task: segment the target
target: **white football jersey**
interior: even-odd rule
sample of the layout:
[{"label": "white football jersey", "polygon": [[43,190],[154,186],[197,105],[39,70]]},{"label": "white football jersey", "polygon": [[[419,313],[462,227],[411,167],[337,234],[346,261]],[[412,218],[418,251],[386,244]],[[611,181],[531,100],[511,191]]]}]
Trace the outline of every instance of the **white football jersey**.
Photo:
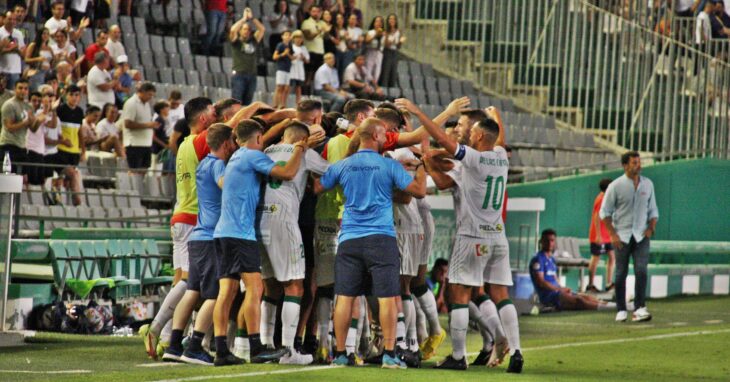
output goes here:
[{"label": "white football jersey", "polygon": [[[297,222],[299,214],[299,206],[304,194],[308,175],[307,172],[312,172],[321,175],[327,170],[330,164],[324,159],[314,150],[308,149],[301,160],[299,169],[295,177],[290,181],[283,181],[269,177],[267,181],[265,191],[260,203],[259,209],[266,214],[267,212],[273,215],[283,214],[282,218]],[[294,149],[294,145],[290,144],[282,143],[268,147],[263,152],[273,160],[277,165],[284,166],[293,154]]]},{"label": "white football jersey", "polygon": [[[408,204],[393,203],[393,215],[396,232],[401,233],[423,233],[423,223],[418,208],[417,198],[412,198],[411,202]],[[397,161],[406,160],[418,160],[409,148],[399,148],[386,154]],[[413,176],[413,172],[409,172]]]},{"label": "white football jersey", "polygon": [[503,147],[497,146],[491,151],[480,152],[464,145],[459,145],[454,157],[461,162],[461,166],[456,166],[448,174],[456,184],[453,191],[454,199],[454,205],[457,221],[457,234],[473,237],[481,237],[488,234],[504,234],[504,224],[502,218],[502,211],[507,181],[509,164],[506,151]]}]

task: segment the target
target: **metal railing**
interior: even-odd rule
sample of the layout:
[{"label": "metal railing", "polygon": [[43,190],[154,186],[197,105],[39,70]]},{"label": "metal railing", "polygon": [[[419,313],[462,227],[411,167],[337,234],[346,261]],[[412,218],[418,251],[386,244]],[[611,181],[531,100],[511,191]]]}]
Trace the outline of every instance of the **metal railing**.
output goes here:
[{"label": "metal railing", "polygon": [[408,39],[400,51],[407,56],[432,65],[439,72],[473,81],[476,86],[489,93],[512,98],[516,106],[527,111],[555,116],[561,127],[586,130],[626,148],[640,151],[660,159],[703,157],[728,158],[730,143],[730,66],[727,62],[729,48],[726,41],[712,41],[696,44],[694,19],[670,17],[665,27],[655,30],[647,20],[655,20],[662,15],[652,10],[642,13],[635,10],[609,12],[584,0],[369,0],[362,2],[366,27],[374,15],[397,14],[403,35]]}]

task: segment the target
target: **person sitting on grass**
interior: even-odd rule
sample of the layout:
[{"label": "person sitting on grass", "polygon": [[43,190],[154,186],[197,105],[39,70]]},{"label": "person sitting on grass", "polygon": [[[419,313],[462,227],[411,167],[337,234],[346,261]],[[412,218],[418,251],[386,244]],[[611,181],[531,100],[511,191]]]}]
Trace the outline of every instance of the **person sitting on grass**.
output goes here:
[{"label": "person sitting on grass", "polygon": [[541,303],[546,306],[554,308],[558,310],[611,310],[615,309],[615,303],[607,303],[588,295],[573,293],[570,288],[566,288],[561,286],[557,278],[557,266],[553,258],[553,256],[556,246],[556,232],[551,229],[547,229],[542,232],[540,241],[541,249],[532,259],[529,264],[530,275],[535,289],[537,292]]}]

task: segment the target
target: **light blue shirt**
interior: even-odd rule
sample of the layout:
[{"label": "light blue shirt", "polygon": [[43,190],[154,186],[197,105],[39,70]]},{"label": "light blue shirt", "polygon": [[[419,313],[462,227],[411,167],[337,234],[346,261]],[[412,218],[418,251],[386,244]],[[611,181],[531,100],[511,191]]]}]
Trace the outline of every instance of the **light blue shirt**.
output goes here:
[{"label": "light blue shirt", "polygon": [[214,232],[214,238],[220,238],[224,237],[255,241],[256,237],[255,232],[256,208],[259,202],[261,185],[262,180],[269,175],[275,164],[266,154],[257,150],[252,150],[242,147],[237,150],[230,159],[225,170],[222,198],[221,215]]},{"label": "light blue shirt", "polygon": [[215,228],[220,216],[222,191],[218,185],[219,179],[224,176],[226,164],[223,160],[209,153],[199,164],[196,169],[196,187],[198,199],[199,211],[197,218],[197,223],[192,232],[189,240],[204,241],[208,241],[213,240],[213,235]]},{"label": "light blue shirt", "polygon": [[612,182],[606,191],[599,214],[601,219],[611,216],[613,226],[622,242],[629,243],[632,235],[636,242],[643,240],[645,231],[648,227],[648,222],[652,219],[658,219],[658,213],[653,184],[648,178],[640,176],[638,186],[634,188],[634,181],[624,174]]},{"label": "light blue shirt", "polygon": [[395,237],[392,203],[392,194],[394,188],[405,190],[413,180],[400,163],[392,159],[386,158],[371,150],[361,150],[351,156],[332,165],[322,176],[320,180],[323,187],[327,189],[334,188],[338,183],[342,186],[345,198],[344,213],[338,242],[374,235],[385,235]]}]

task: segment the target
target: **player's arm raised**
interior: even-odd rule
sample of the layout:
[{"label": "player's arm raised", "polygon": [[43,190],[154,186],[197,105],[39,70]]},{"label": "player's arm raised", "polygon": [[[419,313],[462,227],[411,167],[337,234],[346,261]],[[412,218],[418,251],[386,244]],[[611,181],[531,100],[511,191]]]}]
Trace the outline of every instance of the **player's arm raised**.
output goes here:
[{"label": "player's arm raised", "polygon": [[423,139],[428,137],[428,131],[425,126],[428,124],[435,125],[438,129],[450,118],[458,115],[469,103],[468,97],[462,97],[451,102],[445,110],[435,118],[432,120],[421,111],[421,113],[413,113],[418,118],[422,125],[414,131],[399,134],[398,145],[401,147],[411,146],[420,143]]},{"label": "player's arm raised", "polygon": [[275,166],[271,169],[270,176],[276,179],[288,181],[293,179],[297,174],[304,152],[307,150],[306,141],[301,141],[294,144],[294,150],[293,154],[284,166]]},{"label": "player's arm raised", "polygon": [[[403,98],[395,100],[395,104],[399,107],[404,108],[420,119],[424,123],[424,127],[433,138],[445,149],[449,152],[454,153],[458,147],[458,143],[454,140],[448,137],[442,129],[431,121],[428,118],[420,109],[409,100]],[[428,123],[424,122],[428,119]]]},{"label": "player's arm raised", "polygon": [[504,146],[506,142],[505,141],[505,131],[502,120],[501,115],[498,109],[494,106],[490,106],[485,109],[486,114],[498,124],[499,128],[499,134],[497,139],[494,146]]}]

